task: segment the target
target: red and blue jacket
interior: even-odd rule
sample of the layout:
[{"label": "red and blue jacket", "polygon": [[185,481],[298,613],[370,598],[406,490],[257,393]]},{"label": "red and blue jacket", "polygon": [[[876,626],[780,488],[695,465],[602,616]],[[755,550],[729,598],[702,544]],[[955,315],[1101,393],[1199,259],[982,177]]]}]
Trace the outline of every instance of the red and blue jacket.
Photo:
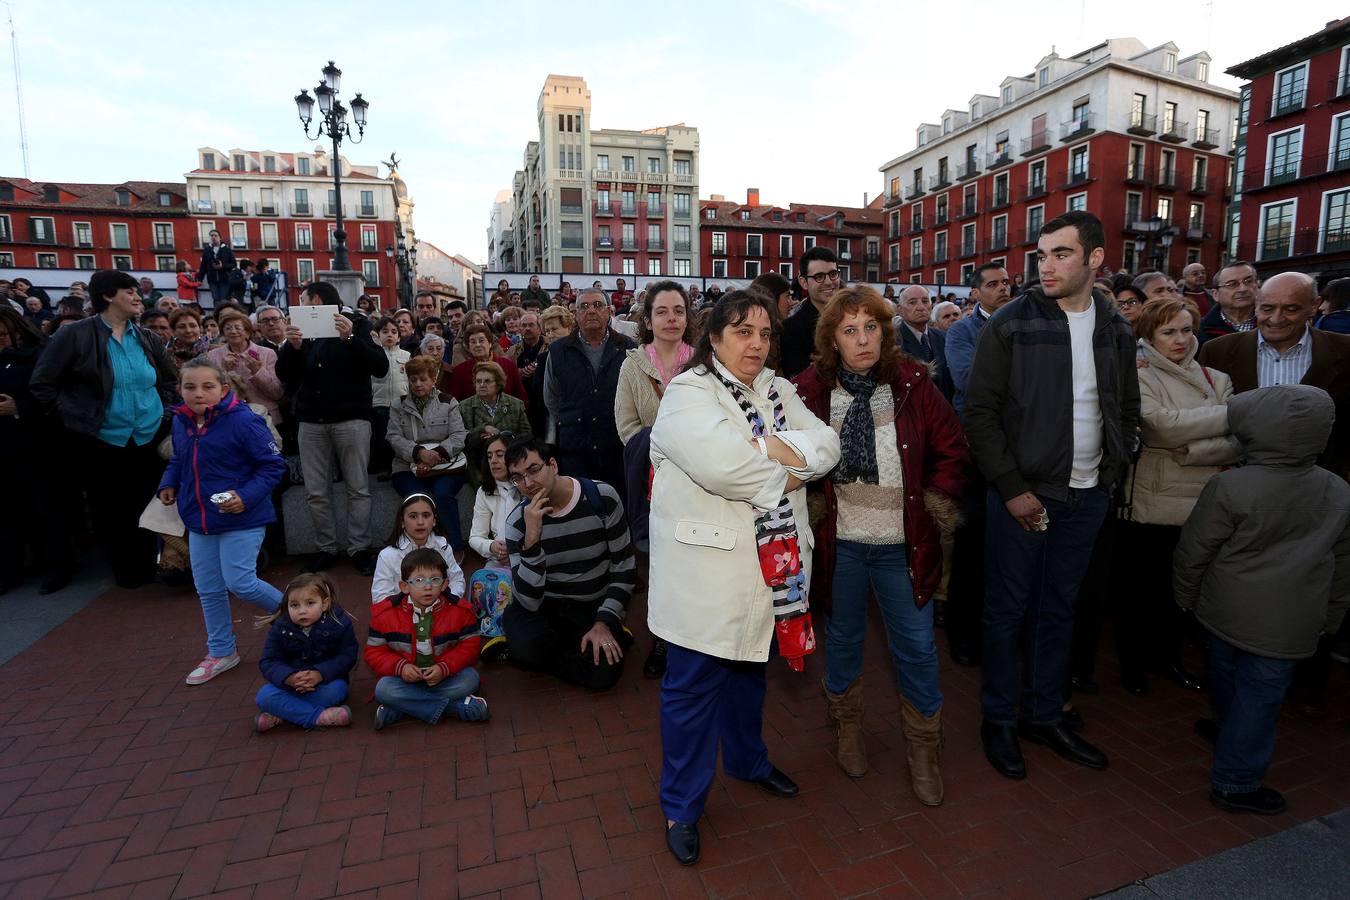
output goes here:
[{"label": "red and blue jacket", "polygon": [[[203,535],[261,527],[277,520],[270,495],[286,474],[285,460],[263,420],[230,391],[220,402],[207,410],[201,426],[184,403],[173,409],[172,437],[174,450],[158,489],[176,488],[178,512],[188,530]],[[213,493],[236,491],[246,507],[242,513],[224,513],[209,499]]]},{"label": "red and blue jacket", "polygon": [[[404,665],[416,665],[415,638],[412,603],[405,593],[387,597],[372,607],[367,641],[363,654],[366,663],[377,676],[398,676]],[[475,664],[479,657],[481,642],[478,618],[467,603],[445,590],[430,609],[432,616],[431,642],[436,663],[447,677]]]}]

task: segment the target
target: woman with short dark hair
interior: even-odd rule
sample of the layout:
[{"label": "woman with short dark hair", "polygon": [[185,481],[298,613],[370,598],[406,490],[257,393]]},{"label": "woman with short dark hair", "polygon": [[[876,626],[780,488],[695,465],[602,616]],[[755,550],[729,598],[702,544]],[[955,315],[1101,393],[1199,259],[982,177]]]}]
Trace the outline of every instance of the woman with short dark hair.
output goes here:
[{"label": "woman with short dark hair", "polygon": [[527,395],[517,367],[513,361],[497,352],[500,348],[492,328],[484,321],[470,322],[467,315],[461,326],[461,332],[457,344],[462,342],[468,353],[468,357],[454,366],[450,371],[447,379],[442,380],[440,387],[462,402],[475,394],[474,373],[476,365],[483,362],[494,362],[503,370],[505,380],[504,390],[521,401],[522,405],[527,403]]}]

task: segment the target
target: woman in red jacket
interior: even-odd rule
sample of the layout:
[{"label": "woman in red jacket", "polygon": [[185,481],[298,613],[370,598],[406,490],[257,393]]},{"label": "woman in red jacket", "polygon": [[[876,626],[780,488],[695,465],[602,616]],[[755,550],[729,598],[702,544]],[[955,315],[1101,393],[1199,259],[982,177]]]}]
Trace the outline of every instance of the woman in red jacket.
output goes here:
[{"label": "woman in red jacket", "polygon": [[871,287],[859,286],[838,291],[821,314],[816,330],[814,364],[794,380],[807,409],[840,432],[841,463],[823,481],[826,514],[816,526],[814,598],[832,597],[826,635],[825,691],[829,717],[836,731],[838,763],[848,776],[859,777],[868,770],[861,725],[864,710],[861,677],[869,585],[880,607],[902,694],[902,718],[914,794],[925,805],[938,806],[944,798],[939,763],[942,705],[930,598],[941,577],[940,531],[954,528],[964,477],[966,445],[958,420],[923,364],[899,351],[887,303]]},{"label": "woman in red jacket", "polygon": [[491,361],[500,365],[505,376],[505,392],[516,397],[528,405],[528,398],[516,364],[508,358],[494,352],[498,347],[495,336],[490,326],[481,322],[464,326],[464,340],[470,357],[455,365],[448,374],[448,380],[443,376],[440,389],[462,401],[474,395],[473,368],[479,362]]}]

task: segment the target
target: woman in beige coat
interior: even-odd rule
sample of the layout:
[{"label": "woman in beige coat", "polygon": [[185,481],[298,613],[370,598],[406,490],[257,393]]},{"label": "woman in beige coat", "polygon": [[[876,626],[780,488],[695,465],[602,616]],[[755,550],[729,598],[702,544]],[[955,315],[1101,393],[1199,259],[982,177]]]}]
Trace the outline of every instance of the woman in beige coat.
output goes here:
[{"label": "woman in beige coat", "polygon": [[778,327],[772,298],[758,291],[731,291],[717,303],[687,369],[671,382],[662,399],[652,432],[650,454],[654,472],[650,517],[649,625],[654,635],[669,642],[667,669],[661,688],[663,757],[660,802],[667,818],[667,845],[680,864],[693,864],[699,855],[697,826],[713,779],[720,745],[724,772],[782,798],[796,795],[798,787],[770,763],[761,732],[766,663],[774,649],[798,672],[814,646],[806,594],[813,542],[802,484],[829,473],[841,456],[838,435],[805,407],[792,384],[765,367]]},{"label": "woman in beige coat", "polygon": [[1182,527],[1208,479],[1223,466],[1238,460],[1238,445],[1228,432],[1227,403],[1233,392],[1228,375],[1195,362],[1200,314],[1188,299],[1160,299],[1147,303],[1134,322],[1140,348],[1141,454],[1126,484],[1117,545],[1118,570],[1129,580],[1117,634],[1123,686],[1136,696],[1148,693],[1147,671],[1161,671],[1185,689],[1199,690],[1201,684],[1180,662],[1185,620],[1173,601],[1171,584],[1172,558]]}]

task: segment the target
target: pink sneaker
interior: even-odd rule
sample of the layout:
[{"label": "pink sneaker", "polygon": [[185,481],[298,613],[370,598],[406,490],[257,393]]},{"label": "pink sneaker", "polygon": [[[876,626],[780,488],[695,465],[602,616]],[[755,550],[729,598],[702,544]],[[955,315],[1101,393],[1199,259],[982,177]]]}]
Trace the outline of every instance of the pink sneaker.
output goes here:
[{"label": "pink sneaker", "polygon": [[282,719],[270,713],[262,712],[256,717],[255,724],[257,733],[263,733],[272,729],[281,723]]},{"label": "pink sneaker", "polygon": [[237,666],[240,662],[240,657],[237,652],[230,656],[219,658],[207,656],[189,674],[186,678],[186,685],[200,685]]},{"label": "pink sneaker", "polygon": [[316,721],[316,727],[342,727],[350,725],[351,719],[351,712],[348,706],[343,706],[330,707],[323,710]]}]

